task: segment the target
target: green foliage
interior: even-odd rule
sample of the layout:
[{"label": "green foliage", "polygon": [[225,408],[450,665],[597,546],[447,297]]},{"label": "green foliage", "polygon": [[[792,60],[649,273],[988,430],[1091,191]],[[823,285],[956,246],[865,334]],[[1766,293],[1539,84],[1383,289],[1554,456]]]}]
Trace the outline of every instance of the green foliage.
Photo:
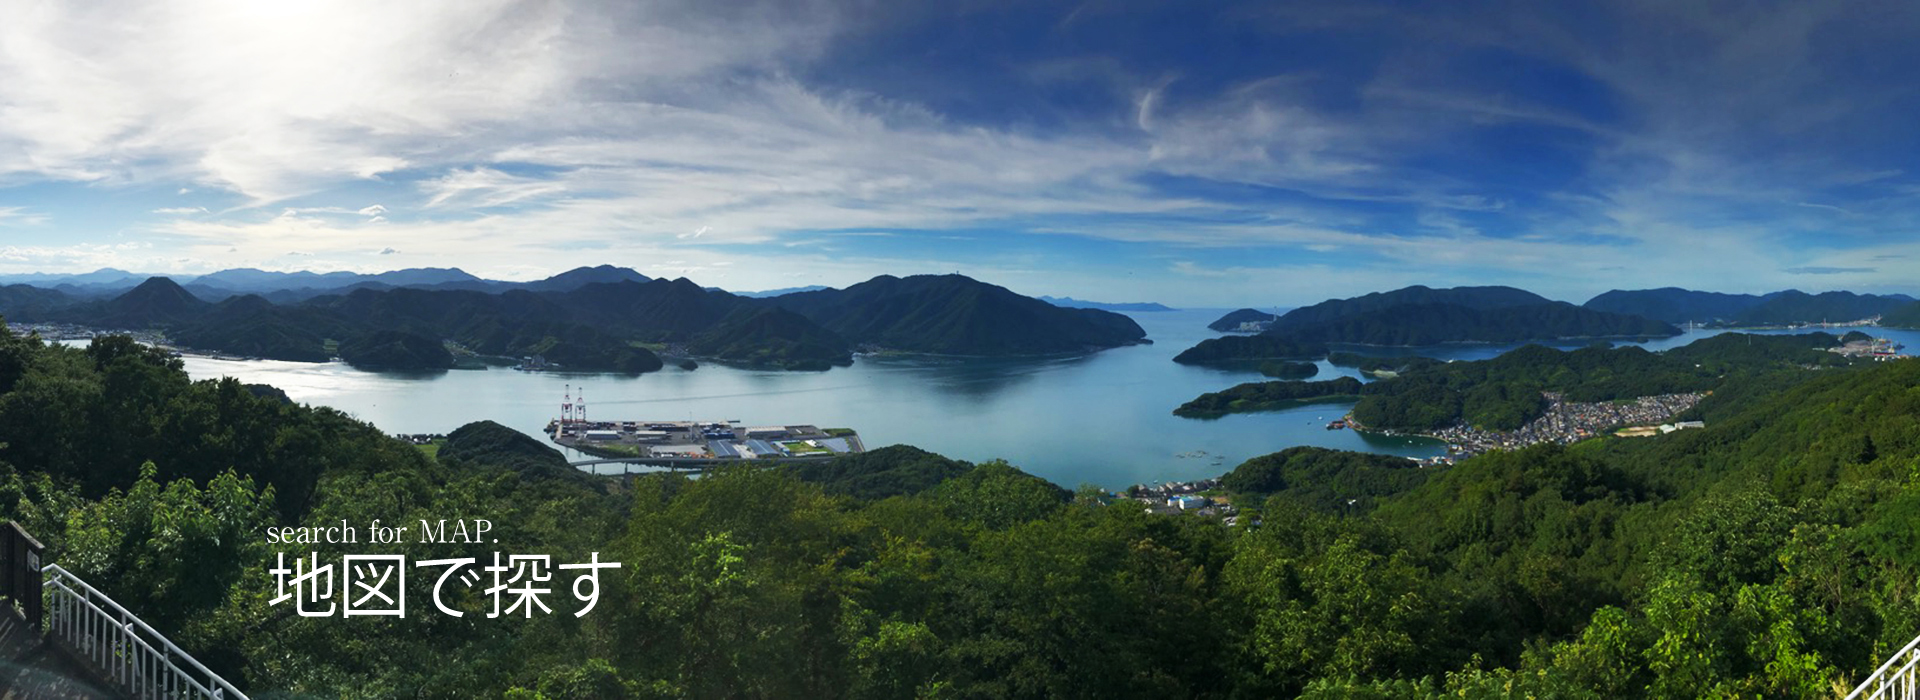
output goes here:
[{"label": "green foliage", "polygon": [[788,467],[800,480],[815,484],[828,493],[875,500],[891,496],[921,493],[971,469],[968,463],[949,459],[908,445],[893,445],[861,453],[840,456],[828,461],[800,463]]},{"label": "green foliage", "polygon": [[1318,373],[1318,366],[1309,362],[1268,361],[1260,364],[1259,371],[1266,376],[1282,379],[1305,379],[1314,376]]},{"label": "green foliage", "polygon": [[1679,334],[1680,330],[1668,324],[1639,317],[1592,310],[1562,302],[1480,308],[1450,303],[1407,303],[1315,322],[1290,320],[1291,312],[1265,333],[1290,338],[1298,342],[1341,343],[1396,346],[1423,346],[1454,342],[1479,342],[1498,343],[1571,338],[1610,337],[1665,337]]},{"label": "green foliage", "polygon": [[1425,482],[1430,472],[1401,457],[1302,446],[1247,460],[1221,478],[1221,486],[1233,493],[1271,497],[1324,513],[1353,514],[1371,511],[1377,499],[1409,490]]},{"label": "green foliage", "polygon": [[1732,319],[1735,325],[1767,325],[1853,321],[1891,313],[1914,302],[1907,298],[1837,291],[1809,294],[1793,289],[1771,295],[1765,301],[1742,311]]},{"label": "green foliage", "polygon": [[1173,360],[1178,363],[1196,365],[1231,365],[1255,363],[1266,360],[1310,359],[1325,356],[1328,351],[1324,343],[1299,341],[1289,338],[1267,334],[1226,336],[1207,339],[1177,355]]},{"label": "green foliage", "polygon": [[1074,353],[1133,344],[1145,338],[1145,332],[1128,316],[1103,310],[1060,307],[959,275],[883,276],[841,289],[827,289],[786,294],[768,300],[774,305],[799,314],[854,343],[907,352],[994,356]]},{"label": "green foliage", "polygon": [[1310,403],[1347,401],[1357,397],[1362,391],[1361,381],[1349,377],[1341,377],[1331,380],[1305,382],[1295,381],[1275,381],[1244,383],[1223,391],[1204,394],[1175,409],[1174,414],[1189,417],[1215,417],[1235,412],[1272,410]]},{"label": "green foliage", "polygon": [[443,463],[456,467],[508,470],[527,480],[564,480],[602,491],[603,480],[574,468],[562,453],[542,441],[492,421],[479,421],[462,426],[450,433],[433,455]]},{"label": "green foliage", "polygon": [[821,370],[852,364],[847,342],[837,334],[813,323],[793,312],[778,308],[756,308],[737,311],[714,328],[698,335],[688,347],[689,352],[724,361],[756,366],[806,370]]},{"label": "green foliage", "polygon": [[1760,336],[1726,333],[1656,354],[1637,347],[1589,347],[1567,352],[1532,344],[1485,361],[1410,364],[1396,377],[1367,385],[1353,411],[1354,418],[1370,428],[1422,431],[1438,429],[1462,422],[1486,429],[1511,430],[1525,425],[1547,410],[1543,392],[1557,392],[1569,401],[1595,402],[1665,394],[1707,391],[1757,375],[1768,375],[1809,366],[1844,367],[1851,361],[1823,349],[1839,344],[1836,337],[1822,333],[1788,336]]},{"label": "green foliage", "polygon": [[355,366],[364,369],[413,370],[445,369],[452,366],[454,358],[439,340],[413,332],[389,329],[365,333],[341,343],[338,350],[342,359]]}]

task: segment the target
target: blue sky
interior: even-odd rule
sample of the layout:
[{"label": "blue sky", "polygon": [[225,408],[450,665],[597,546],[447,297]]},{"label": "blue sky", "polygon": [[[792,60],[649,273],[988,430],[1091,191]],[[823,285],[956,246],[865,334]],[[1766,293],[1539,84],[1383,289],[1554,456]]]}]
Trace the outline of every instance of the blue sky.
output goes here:
[{"label": "blue sky", "polygon": [[1201,306],[1291,305],[1406,285],[1512,284],[1576,302],[1605,289],[1679,286],[1745,293],[1790,288],[1916,292],[1920,115],[1920,5],[1898,2],[1325,3],[953,2],[310,2],[46,3],[11,0],[0,42],[0,272],[127,270],[197,274],[230,267],[365,271],[448,265],[498,279],[530,279],[601,262],[743,290],[855,282],[874,275],[958,271],[1027,293]]}]

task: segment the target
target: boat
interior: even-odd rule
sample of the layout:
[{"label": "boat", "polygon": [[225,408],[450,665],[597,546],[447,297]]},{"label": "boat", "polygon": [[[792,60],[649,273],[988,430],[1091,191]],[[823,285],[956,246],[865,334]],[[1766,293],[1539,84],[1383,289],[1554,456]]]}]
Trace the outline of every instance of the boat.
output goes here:
[{"label": "boat", "polygon": [[1348,428],[1348,423],[1343,419],[1339,419],[1326,424],[1326,430],[1338,430]]}]

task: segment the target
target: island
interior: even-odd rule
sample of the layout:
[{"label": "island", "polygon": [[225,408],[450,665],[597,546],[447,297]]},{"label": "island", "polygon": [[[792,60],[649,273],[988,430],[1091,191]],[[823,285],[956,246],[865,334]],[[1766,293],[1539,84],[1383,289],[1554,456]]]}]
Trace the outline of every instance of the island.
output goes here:
[{"label": "island", "polygon": [[[1185,364],[1242,364],[1272,359],[1316,359],[1326,356],[1329,345],[1426,346],[1453,343],[1498,343],[1574,339],[1668,337],[1683,332],[1670,324],[1641,317],[1584,308],[1510,287],[1463,287],[1442,289],[1415,286],[1346,299],[1335,299],[1292,310],[1265,323],[1266,329],[1252,336],[1228,336],[1204,340],[1174,359]],[[1241,310],[1222,318],[1216,325],[1233,320],[1256,328],[1263,322]]]},{"label": "island", "polygon": [[1591,309],[1641,316],[1670,323],[1736,327],[1754,327],[1820,324],[1851,325],[1865,323],[1915,303],[1912,297],[1902,294],[1881,295],[1834,291],[1810,294],[1797,290],[1786,290],[1758,295],[1708,292],[1669,287],[1644,290],[1612,290],[1596,296],[1582,305]]},{"label": "island", "polygon": [[1228,313],[1208,325],[1209,329],[1221,332],[1261,332],[1269,329],[1273,323],[1279,319],[1278,315],[1249,308],[1243,308]]}]

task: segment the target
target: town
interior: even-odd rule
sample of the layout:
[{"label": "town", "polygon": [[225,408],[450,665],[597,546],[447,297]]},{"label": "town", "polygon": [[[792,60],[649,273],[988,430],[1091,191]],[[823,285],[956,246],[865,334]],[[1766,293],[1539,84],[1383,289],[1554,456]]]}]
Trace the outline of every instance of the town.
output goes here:
[{"label": "town", "polygon": [[[1571,444],[1623,426],[1658,426],[1696,405],[1707,393],[1683,393],[1641,397],[1629,400],[1587,403],[1565,401],[1560,394],[1545,392],[1549,407],[1544,414],[1518,429],[1511,431],[1492,431],[1459,424],[1428,435],[1449,443],[1448,459],[1438,461],[1444,463],[1497,449],[1512,450],[1543,443]],[[1700,422],[1684,422],[1684,427],[1704,427]]]}]

